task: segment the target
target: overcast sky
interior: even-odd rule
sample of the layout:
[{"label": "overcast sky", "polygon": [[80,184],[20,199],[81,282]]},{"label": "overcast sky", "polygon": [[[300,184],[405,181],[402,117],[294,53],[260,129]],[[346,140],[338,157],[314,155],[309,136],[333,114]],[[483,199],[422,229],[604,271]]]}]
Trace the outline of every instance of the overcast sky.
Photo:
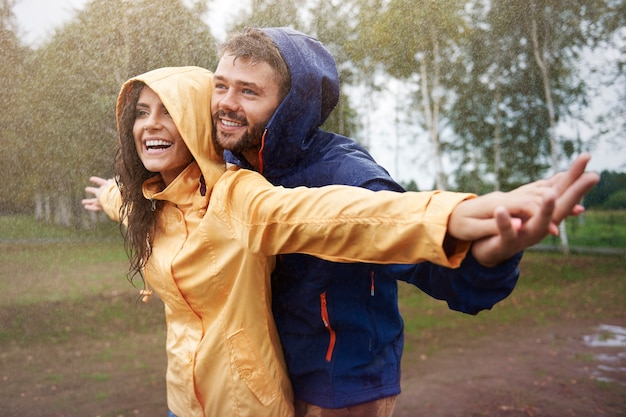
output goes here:
[{"label": "overcast sky", "polygon": [[[372,100],[360,100],[356,102],[369,101],[371,105],[359,108],[360,113],[367,112],[370,126],[366,130],[370,139],[368,144],[373,155],[378,162],[389,170],[393,177],[400,181],[415,180],[421,189],[430,189],[433,185],[433,171],[428,144],[424,137],[420,137],[416,145],[410,148],[410,152],[403,151],[397,156],[393,151],[397,129],[391,125],[396,116],[396,110],[382,104],[386,101],[384,97],[377,97]],[[17,0],[14,9],[18,24],[20,37],[29,45],[36,46],[48,39],[60,25],[70,20],[75,15],[75,10],[83,7],[89,0]],[[626,171],[626,138],[621,138],[621,145],[602,143],[592,151],[592,159],[590,169],[600,171],[607,169],[612,170]],[[232,21],[232,16],[242,9],[244,2],[240,1],[235,4],[232,0],[228,2],[218,1],[211,1],[211,29],[215,37],[222,41],[225,36],[225,27]],[[399,143],[408,139],[398,138]],[[216,19],[216,14],[221,17]]]}]

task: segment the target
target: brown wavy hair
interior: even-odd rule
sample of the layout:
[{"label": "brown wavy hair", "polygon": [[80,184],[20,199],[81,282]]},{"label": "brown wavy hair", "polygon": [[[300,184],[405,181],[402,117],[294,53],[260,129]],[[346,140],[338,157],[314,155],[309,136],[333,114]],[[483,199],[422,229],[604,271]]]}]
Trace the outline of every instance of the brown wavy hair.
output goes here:
[{"label": "brown wavy hair", "polygon": [[133,133],[133,128],[136,116],[136,107],[141,91],[146,86],[143,82],[135,80],[131,82],[130,86],[125,87],[118,100],[117,111],[118,148],[114,160],[114,169],[117,183],[121,193],[122,203],[120,210],[121,224],[127,225],[121,229],[125,240],[125,248],[130,260],[129,277],[131,281],[138,274],[142,277],[142,271],[150,255],[158,212],[160,208],[156,201],[151,201],[145,198],[142,191],[142,185],[146,180],[159,174],[147,170],[140,159],[136,149]]}]

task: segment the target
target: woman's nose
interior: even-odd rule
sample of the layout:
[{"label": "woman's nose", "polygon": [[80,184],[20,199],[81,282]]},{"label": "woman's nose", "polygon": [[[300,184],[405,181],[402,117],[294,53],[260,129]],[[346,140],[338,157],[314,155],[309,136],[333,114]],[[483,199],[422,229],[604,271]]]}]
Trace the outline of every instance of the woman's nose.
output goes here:
[{"label": "woman's nose", "polygon": [[148,131],[149,130],[157,130],[161,128],[162,126],[160,119],[157,115],[152,114],[147,120],[146,118],[146,122],[144,126],[144,130]]}]

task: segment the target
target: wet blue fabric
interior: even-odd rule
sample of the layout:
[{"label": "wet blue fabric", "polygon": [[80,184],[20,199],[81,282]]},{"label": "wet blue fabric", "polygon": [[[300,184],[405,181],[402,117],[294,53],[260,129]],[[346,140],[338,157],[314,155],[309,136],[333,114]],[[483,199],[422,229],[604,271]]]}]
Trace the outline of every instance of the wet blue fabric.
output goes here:
[{"label": "wet blue fabric", "polygon": [[[446,301],[450,308],[471,314],[487,309],[510,294],[517,282],[520,254],[497,268],[484,268],[469,255],[458,269],[445,268],[429,263],[414,265],[385,265],[331,263],[310,256],[296,254],[281,256],[272,277],[273,311],[283,345],[290,377],[296,397],[306,402],[325,408],[340,408],[398,394],[400,390],[400,365],[403,346],[403,321],[398,308],[398,279],[412,284],[434,297]],[[313,187],[334,184],[352,185],[375,190],[404,191],[361,145],[347,137],[324,131],[319,128],[337,104],[339,93],[339,80],[334,59],[321,43],[306,35],[287,28],[263,29],[277,44],[291,72],[293,86],[268,123],[262,155],[262,174],[273,184],[288,187],[306,186]],[[225,151],[225,158],[230,162],[252,170],[243,156]],[[336,338],[333,347],[330,327]]]}]

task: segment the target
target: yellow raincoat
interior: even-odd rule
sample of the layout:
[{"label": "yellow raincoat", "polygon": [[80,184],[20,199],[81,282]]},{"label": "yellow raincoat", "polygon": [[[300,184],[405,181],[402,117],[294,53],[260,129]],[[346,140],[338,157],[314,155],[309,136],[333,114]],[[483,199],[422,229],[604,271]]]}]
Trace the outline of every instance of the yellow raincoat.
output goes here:
[{"label": "yellow raincoat", "polygon": [[[195,67],[157,69],[129,80],[122,88],[118,101],[118,113],[131,84],[139,79],[157,93],[173,118],[195,160],[164,190],[159,176],[145,182],[143,189],[146,198],[166,201],[160,214],[151,255],[145,269],[145,279],[164,302],[167,325],[167,386],[168,408],[179,417],[293,416],[293,397],[275,325],[271,313],[270,274],[274,265],[274,255],[299,252],[315,255],[329,260],[392,263],[414,263],[426,260],[450,267],[457,267],[468,250],[468,242],[459,242],[455,253],[448,258],[442,248],[449,214],[458,203],[471,196],[466,194],[432,192],[410,193],[374,192],[360,188],[333,186],[315,189],[274,187],[256,172],[233,168],[227,169],[213,147],[211,134],[210,101],[213,86],[211,72]],[[109,216],[118,220],[119,193],[113,185],[99,200]]]}]

